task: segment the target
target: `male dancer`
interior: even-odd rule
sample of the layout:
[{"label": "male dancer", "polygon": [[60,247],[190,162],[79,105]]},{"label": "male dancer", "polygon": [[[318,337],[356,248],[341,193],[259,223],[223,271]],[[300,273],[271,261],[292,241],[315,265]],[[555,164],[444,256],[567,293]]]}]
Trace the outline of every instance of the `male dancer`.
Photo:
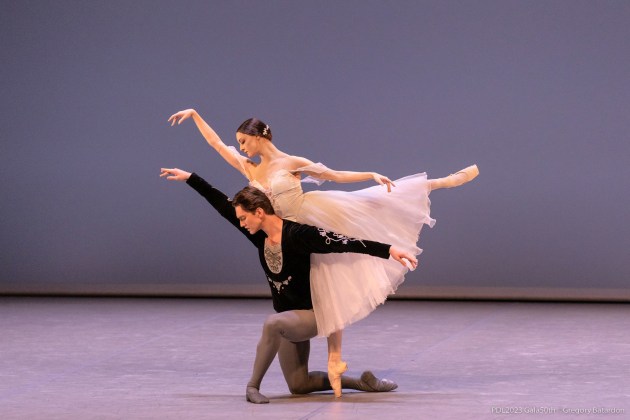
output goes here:
[{"label": "male dancer", "polygon": [[[264,324],[262,336],[258,344],[252,376],[246,387],[246,400],[253,403],[268,403],[269,399],[258,391],[264,375],[277,354],[286,381],[292,394],[301,394],[332,389],[326,372],[308,372],[308,360],[310,348],[310,339],[316,336],[317,330],[310,294],[310,253],[357,252],[384,258],[391,256],[402,264],[414,269],[418,262],[415,257],[392,246],[376,242],[351,238],[314,227],[282,219],[275,215],[271,202],[263,192],[253,187],[247,187],[237,193],[232,202],[221,192],[210,185],[196,174],[176,169],[162,169],[161,176],[171,180],[184,181],[198,192],[225,218],[242,232],[258,248],[260,262],[266,274],[271,289],[274,308],[277,313],[268,317]],[[371,392],[385,392],[398,388],[395,383],[385,379],[379,380],[367,370],[358,379],[342,375],[342,387]]]}]

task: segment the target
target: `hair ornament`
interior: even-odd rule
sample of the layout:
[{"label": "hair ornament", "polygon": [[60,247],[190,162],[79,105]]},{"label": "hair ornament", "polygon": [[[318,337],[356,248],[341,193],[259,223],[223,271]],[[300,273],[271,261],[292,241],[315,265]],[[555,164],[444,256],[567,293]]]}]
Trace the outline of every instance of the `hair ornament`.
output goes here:
[{"label": "hair ornament", "polygon": [[265,136],[268,134],[269,126],[267,125],[266,124],[262,132],[262,135]]}]

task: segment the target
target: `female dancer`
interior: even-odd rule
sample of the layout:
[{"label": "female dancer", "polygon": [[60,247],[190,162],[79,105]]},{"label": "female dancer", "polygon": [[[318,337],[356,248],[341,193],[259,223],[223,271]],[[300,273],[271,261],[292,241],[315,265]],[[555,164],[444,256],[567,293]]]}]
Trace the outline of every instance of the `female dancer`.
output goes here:
[{"label": "female dancer", "polygon": [[[272,142],[271,127],[257,119],[245,120],[237,130],[236,138],[241,150],[247,157],[243,156],[233,147],[227,146],[194,109],[187,109],[173,114],[168,120],[172,126],[192,118],[206,141],[232,166],[244,175],[252,185],[266,192],[273,204],[275,212],[282,218],[324,228],[348,236],[389,243],[417,255],[422,251],[416,246],[423,223],[433,227],[435,222],[429,215],[429,193],[437,189],[459,186],[471,180],[479,174],[476,164],[445,178],[428,180],[425,173],[412,175],[393,182],[389,178],[374,172],[335,171],[307,159],[282,152]],[[341,360],[342,328],[365,317],[386,299],[402,282],[407,269],[392,261],[370,258],[364,255],[346,254],[312,255],[311,272],[311,293],[319,336],[328,336],[328,375],[336,397],[341,397],[341,374],[347,370],[347,364]],[[320,183],[327,180],[343,183],[372,180],[387,187],[387,194],[377,186],[353,192],[329,191],[302,192],[300,181],[301,173],[309,176],[305,181]],[[248,158],[260,157],[259,164]]]}]

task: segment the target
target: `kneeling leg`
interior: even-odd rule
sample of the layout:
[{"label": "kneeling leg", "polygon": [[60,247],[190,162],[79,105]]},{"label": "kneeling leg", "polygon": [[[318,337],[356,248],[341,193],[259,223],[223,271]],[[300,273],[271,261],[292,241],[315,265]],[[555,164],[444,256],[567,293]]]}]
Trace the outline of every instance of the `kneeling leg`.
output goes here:
[{"label": "kneeling leg", "polygon": [[[262,335],[257,347],[257,349],[252,376],[247,384],[246,395],[247,400],[254,403],[265,403],[269,402],[267,398],[259,392],[261,382],[270,365],[281,347],[281,343],[306,342],[316,335],[317,331],[313,312],[308,310],[296,310],[294,311],[287,311],[269,316],[265,322]],[[292,351],[298,351],[295,347]],[[308,351],[306,357],[308,360]]]}]

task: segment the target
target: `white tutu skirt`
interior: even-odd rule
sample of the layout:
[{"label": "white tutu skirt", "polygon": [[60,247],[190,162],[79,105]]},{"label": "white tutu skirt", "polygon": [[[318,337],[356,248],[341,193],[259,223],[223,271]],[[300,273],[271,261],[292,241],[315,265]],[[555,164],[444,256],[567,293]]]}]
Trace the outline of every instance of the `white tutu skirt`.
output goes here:
[{"label": "white tutu skirt", "polygon": [[[297,222],[320,227],[355,238],[371,240],[391,244],[417,255],[423,251],[416,246],[422,226],[426,224],[432,227],[436,221],[430,217],[429,187],[425,172],[397,180],[390,194],[384,186],[378,185],[354,192],[332,191],[315,191],[305,193],[303,203],[297,214]],[[318,330],[318,336],[327,336],[365,317],[392,294],[403,281],[408,269],[391,258],[387,260],[362,254],[311,254],[311,293]]]}]

